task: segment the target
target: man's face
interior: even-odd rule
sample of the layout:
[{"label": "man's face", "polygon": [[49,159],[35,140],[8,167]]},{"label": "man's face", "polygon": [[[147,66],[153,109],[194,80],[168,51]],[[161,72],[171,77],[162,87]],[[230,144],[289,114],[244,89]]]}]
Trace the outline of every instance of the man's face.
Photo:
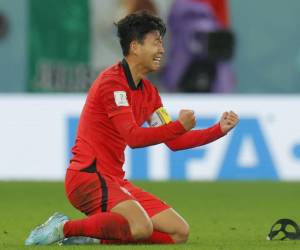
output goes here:
[{"label": "man's face", "polygon": [[161,61],[165,51],[164,50],[162,38],[159,32],[158,31],[154,31],[149,33],[145,36],[143,43],[137,43],[136,55],[137,55],[140,65],[147,69],[148,72],[156,71],[160,68],[161,64]]}]

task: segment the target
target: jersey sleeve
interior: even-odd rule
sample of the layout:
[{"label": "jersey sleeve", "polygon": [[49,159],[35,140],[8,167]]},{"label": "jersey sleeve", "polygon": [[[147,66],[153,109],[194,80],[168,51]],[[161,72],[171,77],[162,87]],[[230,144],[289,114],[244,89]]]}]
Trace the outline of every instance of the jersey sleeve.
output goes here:
[{"label": "jersey sleeve", "polygon": [[102,101],[102,105],[104,105],[104,108],[107,113],[109,118],[110,118],[118,114],[129,113],[127,112],[132,112],[132,111],[130,103],[130,97],[128,89],[123,85],[114,80],[113,80],[109,82],[105,82],[99,89],[99,96],[98,98]]},{"label": "jersey sleeve", "polygon": [[102,104],[114,126],[126,143],[128,145],[133,148],[142,147],[153,145],[168,141],[173,139],[185,133],[186,131],[179,121],[173,122],[167,125],[156,128],[147,128],[139,127],[136,122],[134,117],[130,103],[130,96],[128,95],[129,91],[126,87],[114,81],[113,81],[108,84],[103,84],[100,89],[98,97],[102,100]]},{"label": "jersey sleeve", "polygon": [[119,133],[123,138],[128,145],[132,148],[144,147],[146,146],[155,145],[161,143],[166,142],[175,138],[182,135],[187,132],[184,128],[179,121],[171,122],[167,124],[157,127],[148,127],[146,128],[138,126],[135,121],[132,113],[122,113],[124,114],[119,114],[112,117],[112,121],[115,127]]},{"label": "jersey sleeve", "polygon": [[[193,130],[189,131],[182,135],[175,138],[175,139],[164,142],[170,149],[174,151],[183,150],[200,146],[210,143],[224,136],[224,134],[221,130],[219,122],[210,128],[198,130]],[[157,94],[156,108],[150,118],[149,122],[148,122],[151,127],[159,127],[170,123],[172,120],[166,110],[163,106],[159,95]]]},{"label": "jersey sleeve", "polygon": [[204,145],[212,142],[224,136],[225,134],[221,131],[220,124],[218,123],[213,126],[206,129],[204,129],[192,130],[177,138],[173,140],[171,140],[165,143],[172,151],[175,151],[188,149]]}]

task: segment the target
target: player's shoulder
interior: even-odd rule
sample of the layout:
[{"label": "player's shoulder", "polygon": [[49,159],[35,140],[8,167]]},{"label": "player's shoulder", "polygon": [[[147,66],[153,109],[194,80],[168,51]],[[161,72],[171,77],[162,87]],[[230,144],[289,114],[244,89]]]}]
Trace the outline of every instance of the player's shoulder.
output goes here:
[{"label": "player's shoulder", "polygon": [[95,84],[97,89],[101,89],[112,88],[116,87],[119,88],[127,88],[126,79],[120,63],[116,63],[102,71],[97,78],[94,83]]},{"label": "player's shoulder", "polygon": [[117,63],[116,63],[108,67],[101,72],[101,74],[100,74],[102,78],[121,78],[119,77],[123,78],[123,72],[122,67],[120,62],[119,62]]},{"label": "player's shoulder", "polygon": [[102,71],[99,76],[99,81],[103,83],[107,82],[108,81],[116,81],[121,83],[125,83],[126,79],[121,65],[120,62],[118,63],[116,63]]},{"label": "player's shoulder", "polygon": [[157,87],[149,80],[145,78],[143,80],[144,89],[145,87],[146,91],[151,92],[149,93],[159,94]]}]

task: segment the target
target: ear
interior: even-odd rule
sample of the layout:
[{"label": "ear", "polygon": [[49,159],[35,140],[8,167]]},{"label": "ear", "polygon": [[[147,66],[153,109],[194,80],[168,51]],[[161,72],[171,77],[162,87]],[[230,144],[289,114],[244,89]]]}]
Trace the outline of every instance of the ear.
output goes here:
[{"label": "ear", "polygon": [[139,52],[139,45],[138,41],[135,40],[131,42],[130,45],[130,50],[132,54],[137,55]]}]

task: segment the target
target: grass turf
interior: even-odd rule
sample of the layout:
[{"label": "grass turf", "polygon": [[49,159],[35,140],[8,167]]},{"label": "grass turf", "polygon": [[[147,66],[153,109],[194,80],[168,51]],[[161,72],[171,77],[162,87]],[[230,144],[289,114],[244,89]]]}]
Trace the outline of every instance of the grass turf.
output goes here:
[{"label": "grass turf", "polygon": [[[115,246],[69,246],[63,247],[69,250],[74,249],[199,249],[209,250],[213,249],[218,250],[253,249],[300,249],[300,241],[267,241],[266,236],[273,222],[277,219],[287,217],[300,222],[300,201],[299,197],[300,183],[264,182],[134,182],[146,190],[155,194],[169,203],[189,222],[191,229],[190,237],[187,244],[166,246],[161,245]],[[25,250],[36,249],[63,249],[55,245],[39,247],[24,247],[24,241],[31,229],[47,219],[53,212],[58,211],[65,213],[73,218],[79,218],[83,216],[70,205],[65,197],[63,183],[57,182],[0,182],[0,249],[10,249]]]}]

